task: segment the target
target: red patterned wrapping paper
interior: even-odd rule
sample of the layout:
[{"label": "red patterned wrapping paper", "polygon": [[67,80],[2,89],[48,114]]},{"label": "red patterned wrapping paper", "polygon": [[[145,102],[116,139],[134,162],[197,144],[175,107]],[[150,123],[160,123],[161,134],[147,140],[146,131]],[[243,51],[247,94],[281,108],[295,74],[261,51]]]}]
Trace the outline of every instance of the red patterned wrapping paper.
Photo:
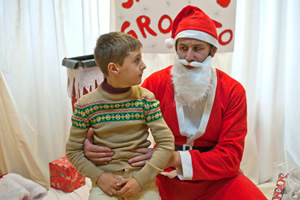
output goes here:
[{"label": "red patterned wrapping paper", "polygon": [[278,179],[276,183],[276,187],[273,194],[272,200],[281,200],[283,195],[284,186],[286,182],[286,180],[289,174],[287,173],[280,173],[278,177]]},{"label": "red patterned wrapping paper", "polygon": [[51,187],[66,192],[71,192],[76,189],[84,185],[85,185],[85,177],[80,174],[71,164],[67,159],[66,157],[62,157],[49,163],[50,177],[50,183]]}]

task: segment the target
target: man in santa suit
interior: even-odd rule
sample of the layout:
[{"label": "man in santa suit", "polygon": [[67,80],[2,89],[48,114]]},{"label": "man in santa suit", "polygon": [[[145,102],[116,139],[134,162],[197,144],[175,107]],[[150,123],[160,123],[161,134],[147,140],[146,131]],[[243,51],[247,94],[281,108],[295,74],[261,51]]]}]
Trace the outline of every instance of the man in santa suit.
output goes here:
[{"label": "man in santa suit", "polygon": [[[211,66],[211,61],[217,50],[217,31],[213,22],[200,8],[193,6],[187,6],[180,11],[173,22],[171,38],[166,43],[170,47],[174,44],[176,51],[176,58],[174,64],[151,75],[143,82],[142,86],[152,91],[160,102],[160,107],[164,118],[175,138],[175,151],[168,164],[169,168],[156,177],[162,199],[169,200],[180,200],[187,199],[196,200],[200,199],[217,200],[223,199],[228,200],[260,200],[266,198],[258,188],[244,175],[240,171],[240,164],[243,154],[245,137],[247,133],[247,107],[245,90],[241,84],[223,72]],[[110,149],[95,147],[86,139],[84,151],[87,157],[96,163],[103,164],[110,161],[113,154]],[[135,151],[144,154],[128,161],[134,166],[143,165],[152,155],[153,149],[140,149]],[[94,153],[98,151],[102,153]]]}]

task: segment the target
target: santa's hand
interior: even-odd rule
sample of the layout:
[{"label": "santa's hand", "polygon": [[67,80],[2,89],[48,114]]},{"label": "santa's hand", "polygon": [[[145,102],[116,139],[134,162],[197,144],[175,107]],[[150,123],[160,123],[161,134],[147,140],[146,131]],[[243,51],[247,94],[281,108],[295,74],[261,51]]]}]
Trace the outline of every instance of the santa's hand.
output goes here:
[{"label": "santa's hand", "polygon": [[108,164],[112,159],[112,155],[113,157],[114,153],[110,148],[96,145],[93,144],[93,136],[94,130],[91,128],[88,130],[87,137],[84,142],[83,150],[86,157],[94,163],[97,164]]},{"label": "santa's hand", "polygon": [[140,148],[138,149],[132,150],[133,152],[140,153],[141,155],[134,157],[128,160],[128,162],[131,166],[136,167],[141,167],[145,165],[147,161],[149,161],[151,159],[154,149],[152,148]]},{"label": "santa's hand", "polygon": [[182,166],[181,159],[180,155],[178,151],[174,151],[170,159],[169,160],[167,165],[166,168],[171,167],[175,167],[181,170],[182,170]]}]

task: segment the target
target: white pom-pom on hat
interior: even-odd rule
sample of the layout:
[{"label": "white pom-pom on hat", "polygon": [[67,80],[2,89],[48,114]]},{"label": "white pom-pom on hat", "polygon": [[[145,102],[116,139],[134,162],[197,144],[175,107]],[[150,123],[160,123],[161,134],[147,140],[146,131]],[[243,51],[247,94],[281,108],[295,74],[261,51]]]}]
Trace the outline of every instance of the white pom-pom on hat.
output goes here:
[{"label": "white pom-pom on hat", "polygon": [[168,49],[170,49],[174,47],[175,39],[173,38],[169,38],[165,40],[165,44]]}]

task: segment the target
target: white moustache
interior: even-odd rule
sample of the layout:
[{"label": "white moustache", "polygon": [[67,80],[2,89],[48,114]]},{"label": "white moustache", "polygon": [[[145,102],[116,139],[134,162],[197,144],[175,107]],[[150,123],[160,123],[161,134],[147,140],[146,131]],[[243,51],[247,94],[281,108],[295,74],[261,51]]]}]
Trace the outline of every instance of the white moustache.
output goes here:
[{"label": "white moustache", "polygon": [[208,56],[203,62],[199,62],[195,61],[189,62],[185,59],[180,59],[178,58],[179,63],[186,66],[190,66],[199,68],[205,66],[207,66],[208,63],[210,66],[211,60],[211,56]]},{"label": "white moustache", "polygon": [[191,63],[186,62],[184,58],[180,60],[184,62],[183,63],[179,61],[178,55],[176,55],[174,64],[171,70],[173,85],[174,83],[175,101],[183,105],[193,106],[195,102],[204,100],[206,98],[209,91],[211,87],[210,79],[211,79],[211,56],[209,56],[202,62],[196,62],[199,67],[195,67],[195,68],[191,70],[184,67],[184,63],[188,63],[189,65],[193,64],[193,67],[195,62]]}]

